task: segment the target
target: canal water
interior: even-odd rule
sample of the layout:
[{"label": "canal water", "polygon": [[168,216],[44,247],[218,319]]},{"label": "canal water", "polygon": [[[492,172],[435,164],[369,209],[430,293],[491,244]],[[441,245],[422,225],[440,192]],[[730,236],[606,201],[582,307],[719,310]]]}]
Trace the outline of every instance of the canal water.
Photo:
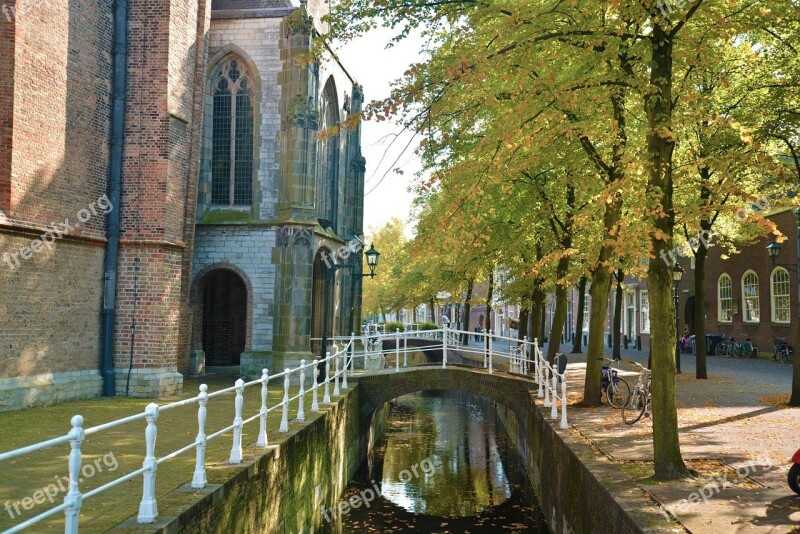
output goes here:
[{"label": "canal water", "polygon": [[324,531],[334,533],[403,532],[407,531],[446,533],[549,532],[516,452],[509,444],[508,438],[491,402],[464,392],[450,391],[426,391],[398,398],[391,403],[384,442],[379,445],[341,497],[341,513],[329,511],[323,516]]}]

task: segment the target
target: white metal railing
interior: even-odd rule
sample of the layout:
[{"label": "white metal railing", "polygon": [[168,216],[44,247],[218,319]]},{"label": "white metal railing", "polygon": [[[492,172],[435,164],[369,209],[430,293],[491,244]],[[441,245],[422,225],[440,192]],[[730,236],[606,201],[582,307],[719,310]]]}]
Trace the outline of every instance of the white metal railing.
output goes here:
[{"label": "white metal railing", "polygon": [[[0,462],[20,457],[34,452],[69,443],[70,451],[68,462],[69,484],[64,502],[6,530],[1,534],[9,534],[19,532],[61,512],[65,513],[65,534],[78,533],[79,514],[84,501],[140,475],[144,478],[137,522],[143,524],[152,523],[159,517],[155,492],[157,465],[194,449],[196,458],[191,487],[199,490],[207,485],[205,465],[205,449],[209,441],[232,431],[232,445],[229,460],[230,465],[242,463],[242,432],[245,425],[259,419],[260,426],[256,446],[263,448],[268,447],[267,418],[269,413],[281,407],[282,414],[278,432],[289,432],[289,404],[297,403],[297,422],[305,422],[305,399],[309,392],[305,389],[306,371],[312,368],[310,412],[319,412],[318,388],[324,388],[323,403],[331,403],[330,385],[333,380],[333,397],[340,396],[342,390],[348,389],[347,370],[353,363],[355,335],[351,335],[343,349],[332,354],[328,352],[325,359],[307,362],[303,359],[297,367],[271,376],[265,368],[260,378],[247,382],[237,379],[234,386],[210,393],[206,384],[200,385],[198,396],[163,405],[151,402],[143,412],[89,428],[83,428],[84,419],[80,414],[71,418],[71,430],[65,435],[0,454]],[[82,493],[79,486],[82,458],[81,447],[86,439],[105,430],[141,420],[146,422],[144,433],[144,458],[142,467],[121,476],[101,486]],[[156,456],[157,423],[160,414],[166,411],[194,404],[198,405],[198,434],[194,441],[161,457]],[[226,393],[235,393],[233,424],[207,435],[205,429],[209,401]],[[248,387],[260,385],[261,405],[259,412],[245,419],[243,412],[244,394]],[[268,408],[268,386],[270,381],[283,378],[284,395],[281,402]],[[296,395],[289,397],[290,379],[296,373],[301,387]],[[319,365],[324,365],[324,380],[321,384],[316,380]]]},{"label": "white metal railing", "polygon": [[[393,367],[395,373],[409,366],[408,352],[442,348],[442,368],[448,367],[450,351],[457,350],[461,354],[482,355],[474,363],[493,375],[496,367],[501,371],[533,378],[538,385],[537,397],[543,399],[544,407],[551,408],[551,419],[558,420],[560,408],[561,429],[567,429],[567,392],[566,371],[559,374],[556,367],[549,365],[536,340],[530,341],[495,335],[491,332],[468,332],[445,327],[435,330],[382,333],[365,331],[359,339],[354,334],[329,338],[332,347],[343,345],[342,349],[326,353],[325,359],[301,360],[300,366],[272,375],[264,368],[260,378],[246,382],[240,378],[230,387],[210,393],[206,384],[201,384],[197,396],[163,405],[151,402],[143,412],[85,429],[83,416],[77,415],[71,419],[72,429],[65,435],[0,454],[0,462],[66,443],[71,444],[68,462],[69,486],[64,502],[7,530],[3,534],[19,532],[61,512],[65,514],[65,534],[76,534],[82,502],[142,474],[143,487],[138,516],[138,523],[152,523],[159,517],[155,492],[157,465],[194,449],[196,458],[191,487],[199,490],[207,485],[205,452],[208,441],[232,432],[232,442],[229,464],[240,464],[243,459],[242,431],[246,424],[259,420],[259,430],[256,447],[268,448],[267,418],[271,411],[281,409],[281,419],[278,432],[289,432],[289,406],[297,405],[296,422],[305,422],[306,396],[311,396],[310,412],[315,413],[320,409],[319,395],[325,404],[348,389],[348,376],[353,376],[359,358],[363,372],[376,371]],[[136,421],[145,421],[143,466],[84,494],[80,491],[81,447],[86,439],[103,431]],[[197,404],[198,433],[194,441],[161,457],[156,455],[156,440],[159,416],[162,412]],[[231,424],[210,434],[205,433],[210,400],[234,392],[234,418]],[[258,412],[246,418],[243,412],[244,394],[253,386],[260,386],[261,407]],[[271,381],[283,378],[283,398],[280,402],[268,407],[268,388]],[[290,383],[294,374],[297,378],[299,392],[290,398]],[[497,351],[495,341],[508,342],[508,351]],[[477,337],[478,341],[473,345],[463,343],[465,334],[472,342]],[[316,378],[321,368],[325,379],[320,383]],[[311,376],[311,388],[305,387],[309,369]],[[356,354],[356,340],[361,341],[361,352]],[[409,337],[418,341],[409,348]],[[429,344],[419,344],[418,340],[430,340]],[[387,346],[386,341],[393,341],[393,347]]]}]

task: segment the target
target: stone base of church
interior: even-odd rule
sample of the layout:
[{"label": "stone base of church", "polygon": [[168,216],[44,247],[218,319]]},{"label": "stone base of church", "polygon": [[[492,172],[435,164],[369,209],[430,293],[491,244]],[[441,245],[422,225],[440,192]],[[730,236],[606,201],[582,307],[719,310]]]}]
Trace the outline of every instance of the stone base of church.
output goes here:
[{"label": "stone base of church", "polygon": [[[246,351],[241,354],[241,375],[246,380],[253,380],[262,376],[262,370],[266,368],[270,375],[281,373],[287,368],[291,369],[295,369],[300,366],[301,359],[309,363],[314,359],[314,355],[307,351],[293,351],[287,352],[265,351]],[[291,382],[295,383],[299,382],[299,376],[296,372],[292,373]],[[311,377],[311,368],[309,367],[306,372],[306,377]],[[307,383],[311,379],[307,378]]]},{"label": "stone base of church", "polygon": [[101,396],[102,389],[102,376],[98,370],[86,370],[55,373],[48,373],[26,377],[0,378],[0,412],[20,409],[34,406],[51,404],[64,401],[77,400]]},{"label": "stone base of church", "polygon": [[183,375],[173,370],[153,369],[133,369],[130,375],[130,381],[128,386],[128,369],[115,369],[116,387],[116,395],[125,397],[127,388],[127,394],[132,397],[155,398],[170,397],[181,393],[183,385]]}]

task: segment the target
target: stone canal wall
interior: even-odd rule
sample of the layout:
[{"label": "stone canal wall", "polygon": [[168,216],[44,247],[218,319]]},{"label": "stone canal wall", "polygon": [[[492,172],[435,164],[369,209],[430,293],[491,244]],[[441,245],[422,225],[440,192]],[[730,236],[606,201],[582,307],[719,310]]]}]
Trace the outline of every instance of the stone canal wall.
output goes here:
[{"label": "stone canal wall", "polygon": [[154,525],[137,525],[135,516],[116,528],[114,532],[203,533],[303,533],[317,531],[324,520],[322,510],[336,505],[342,492],[366,458],[369,448],[380,439],[386,412],[383,408],[376,413],[373,426],[363,434],[359,426],[359,395],[357,386],[343,392],[338,402],[332,405],[321,405],[322,412],[318,414],[307,413],[307,420],[303,425],[290,421],[290,433],[270,433],[270,449],[263,451],[252,446],[245,448],[244,463],[232,466],[225,463],[207,467],[209,487],[199,491],[191,489],[187,484],[160,498],[158,503],[160,517]]},{"label": "stone canal wall", "polygon": [[616,465],[578,436],[568,431],[559,431],[549,417],[549,409],[545,410],[536,405],[532,396],[525,425],[521,426],[515,413],[501,404],[496,404],[497,412],[522,459],[530,482],[538,498],[542,510],[553,533],[597,534],[660,533],[673,532],[658,513],[656,506],[638,486],[632,485]]}]

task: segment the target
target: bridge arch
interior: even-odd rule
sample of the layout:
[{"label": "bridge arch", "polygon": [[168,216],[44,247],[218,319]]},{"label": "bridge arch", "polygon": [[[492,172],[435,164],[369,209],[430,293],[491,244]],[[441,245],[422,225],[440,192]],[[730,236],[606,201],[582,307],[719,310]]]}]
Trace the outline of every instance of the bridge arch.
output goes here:
[{"label": "bridge arch", "polygon": [[409,394],[429,390],[456,390],[468,392],[505,406],[515,417],[516,432],[519,438],[524,440],[527,433],[528,416],[536,393],[534,381],[525,378],[512,376],[503,373],[489,374],[484,370],[463,366],[449,365],[446,369],[438,366],[406,368],[398,372],[388,370],[375,374],[356,377],[359,387],[359,399],[362,433],[368,432],[372,422],[372,418],[377,409],[393,399]]}]

